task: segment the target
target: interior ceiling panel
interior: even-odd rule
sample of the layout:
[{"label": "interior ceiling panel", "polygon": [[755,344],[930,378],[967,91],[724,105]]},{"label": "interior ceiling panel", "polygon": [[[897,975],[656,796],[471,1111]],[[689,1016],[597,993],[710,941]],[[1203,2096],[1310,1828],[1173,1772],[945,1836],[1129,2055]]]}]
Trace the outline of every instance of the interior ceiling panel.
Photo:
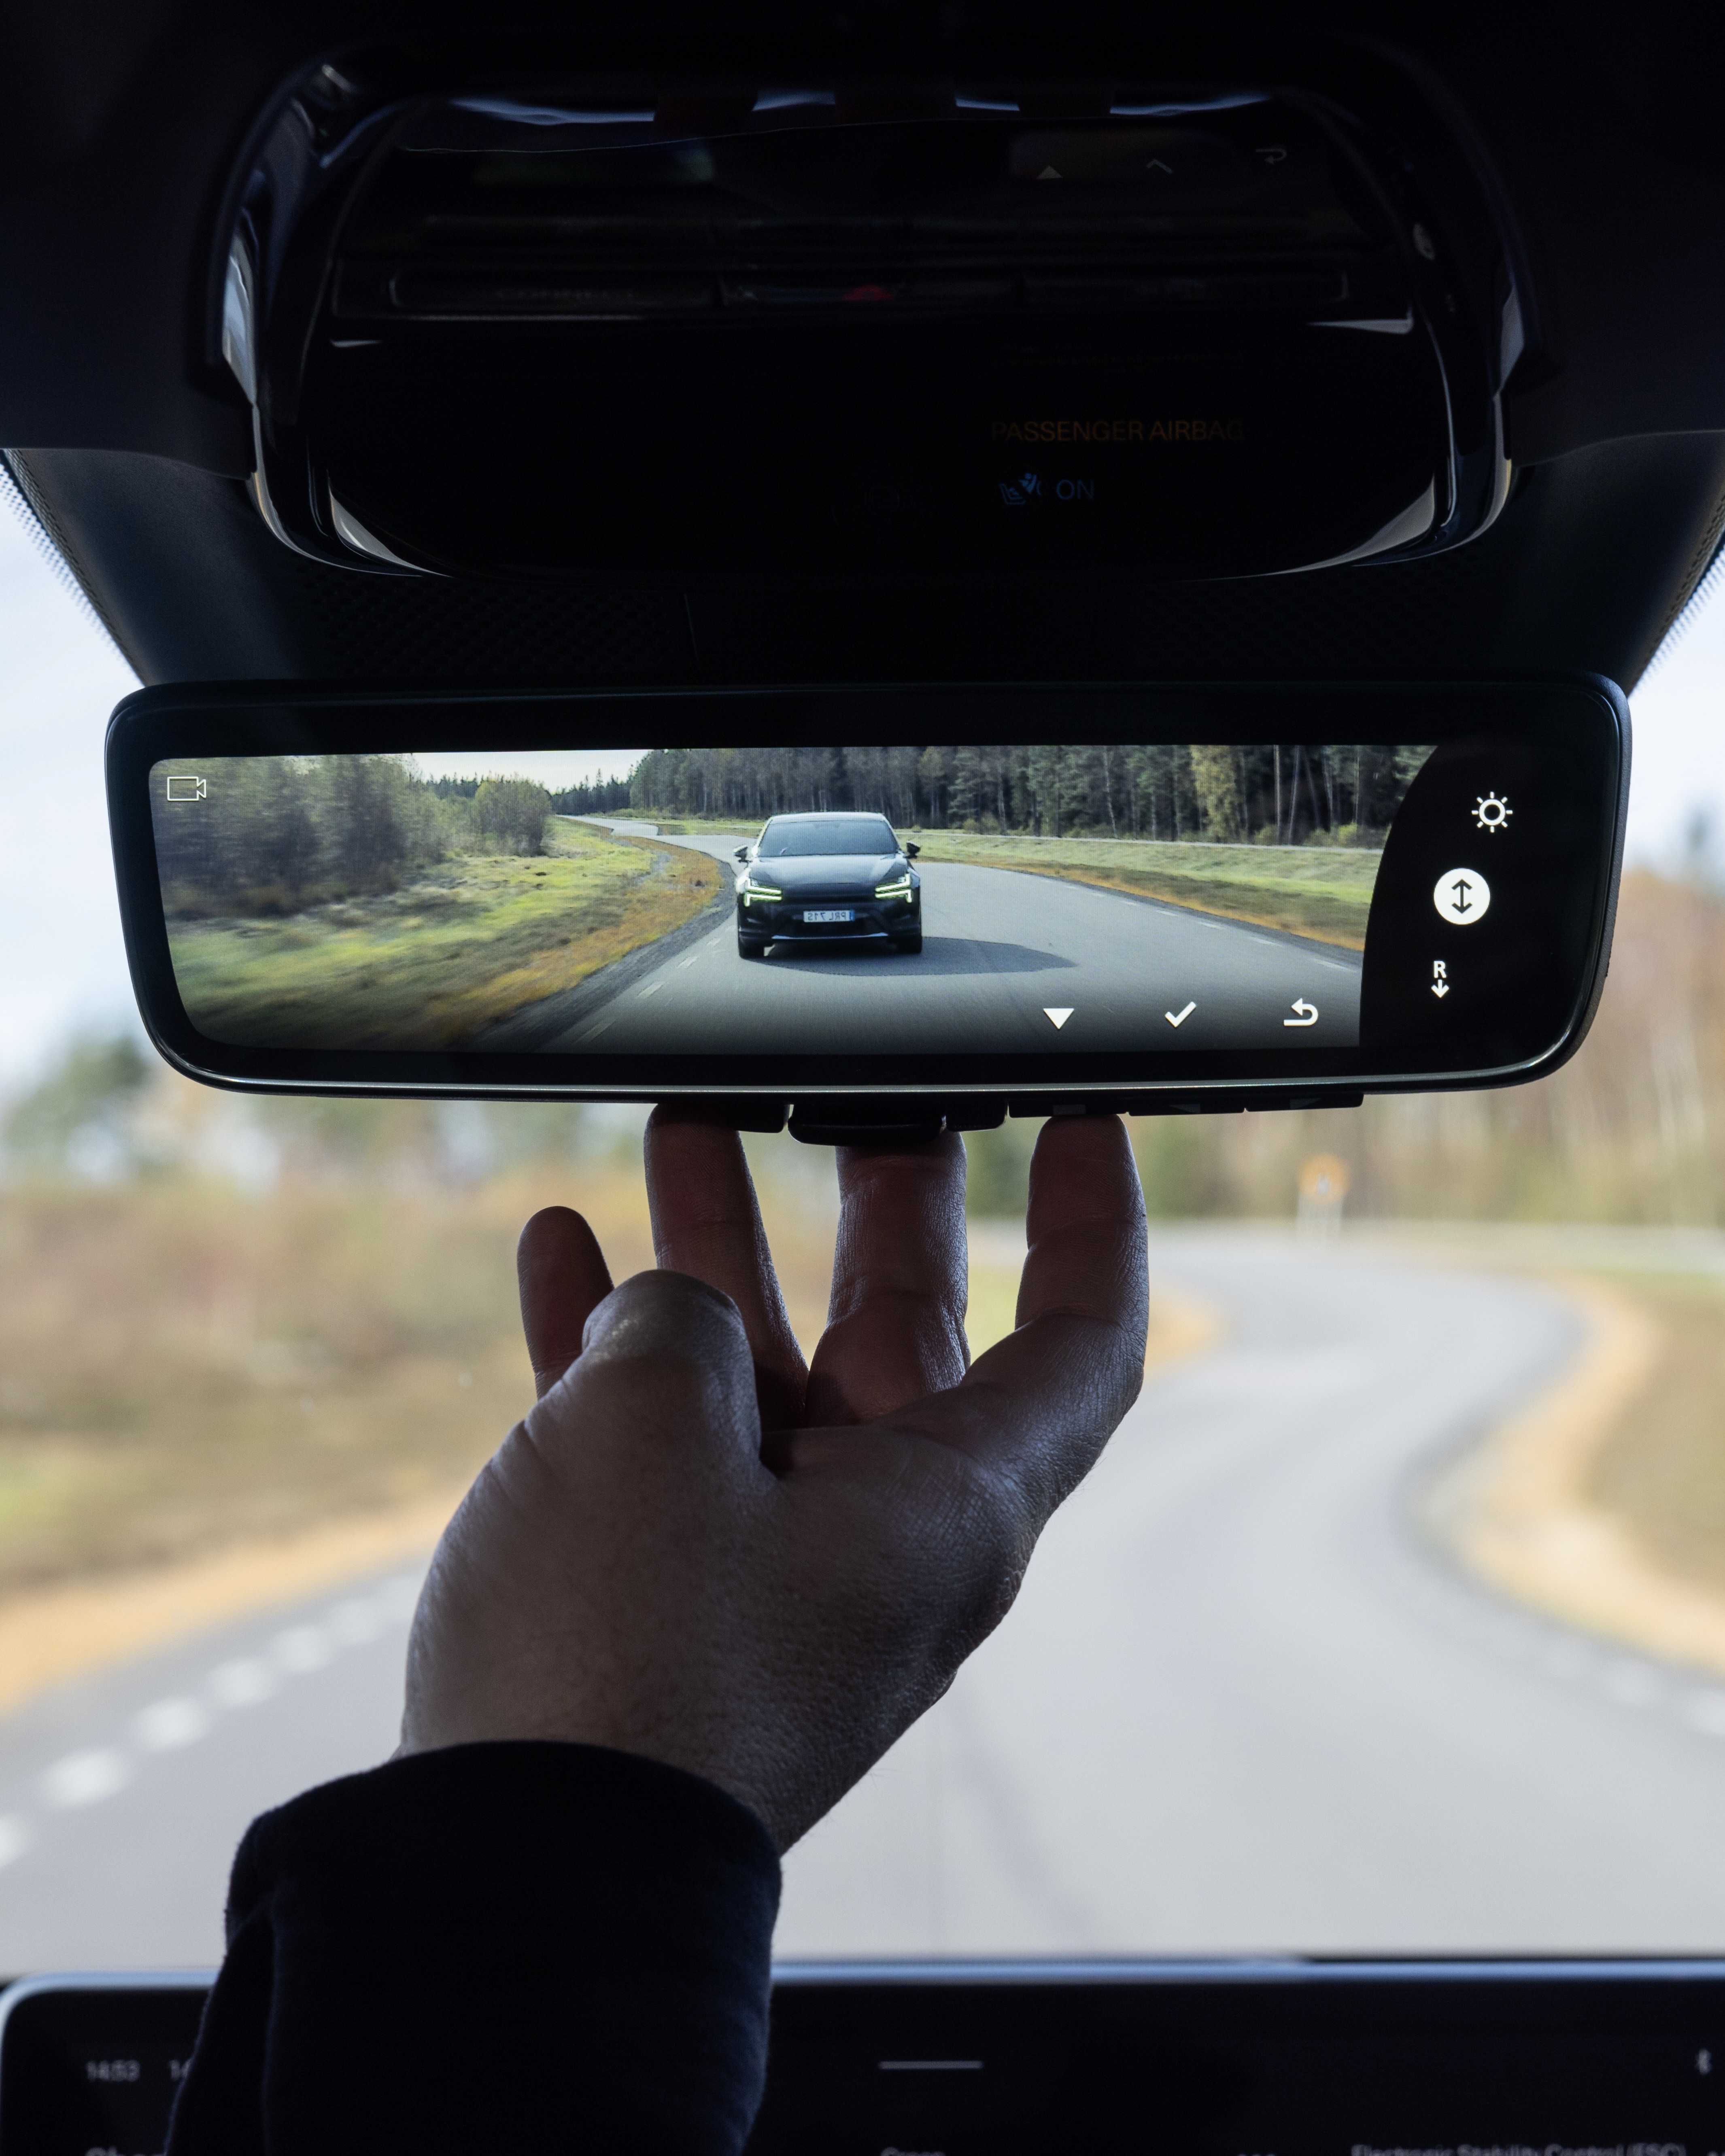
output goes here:
[{"label": "interior ceiling panel", "polygon": [[[1210,15],[1201,41],[1097,8],[799,10],[492,7],[293,4],[239,12],[198,0],[14,0],[0,28],[0,266],[9,326],[0,341],[0,435],[35,511],[144,680],[282,677],[542,680],[1517,673],[1586,668],[1632,684],[1717,548],[1725,499],[1725,150],[1703,107],[1693,13],[1652,7],[1548,8],[1326,6]],[[1009,52],[1025,68],[1100,66],[1151,48],[1167,74],[1214,64],[1343,78],[1358,54],[1390,63],[1492,176],[1526,292],[1529,345],[1506,398],[1516,490],[1499,523],[1472,544],[1429,561],[1207,583],[924,582],[676,593],[353,575],[297,558],[269,536],[242,485],[252,459],[246,403],[212,349],[212,282],[231,177],[283,83],[315,59],[397,42],[446,72],[460,43],[483,34],[485,67],[670,49],[700,65],[763,54],[886,69]]]}]

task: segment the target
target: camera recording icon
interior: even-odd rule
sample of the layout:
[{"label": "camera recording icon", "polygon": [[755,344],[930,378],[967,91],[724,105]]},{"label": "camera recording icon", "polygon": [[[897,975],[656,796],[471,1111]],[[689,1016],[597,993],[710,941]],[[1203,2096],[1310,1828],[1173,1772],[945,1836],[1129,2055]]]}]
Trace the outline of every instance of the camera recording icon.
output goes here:
[{"label": "camera recording icon", "polygon": [[207,779],[200,776],[175,774],[166,777],[166,798],[170,802],[203,800],[208,796]]}]

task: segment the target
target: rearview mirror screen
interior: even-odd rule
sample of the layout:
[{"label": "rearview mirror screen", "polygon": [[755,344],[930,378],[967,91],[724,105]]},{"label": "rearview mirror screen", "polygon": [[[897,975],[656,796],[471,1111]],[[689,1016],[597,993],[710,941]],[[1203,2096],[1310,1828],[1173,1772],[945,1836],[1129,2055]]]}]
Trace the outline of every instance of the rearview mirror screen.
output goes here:
[{"label": "rearview mirror screen", "polygon": [[[214,1041],[264,1049],[646,1054],[864,1052],[910,1038],[927,1053],[1014,1052],[1062,1038],[1102,1050],[1357,1045],[1366,934],[1387,834],[1433,748],[1428,742],[667,748],[166,758],[149,775],[158,873],[175,979],[192,1024]],[[1457,840],[1454,922],[1484,921],[1492,875],[1516,845],[1517,798],[1487,793]]]},{"label": "rearview mirror screen", "polygon": [[434,696],[281,687],[146,690],[121,706],[109,734],[109,789],[128,952],[151,1034],[182,1070],[240,1085],[651,1097],[978,1091],[1034,1104],[1051,1094],[1101,1102],[1122,1090],[1505,1081],[1550,1066],[1580,1039],[1602,976],[1623,829],[1628,716],[1609,684],[1545,685],[1186,685],[675,690]]}]

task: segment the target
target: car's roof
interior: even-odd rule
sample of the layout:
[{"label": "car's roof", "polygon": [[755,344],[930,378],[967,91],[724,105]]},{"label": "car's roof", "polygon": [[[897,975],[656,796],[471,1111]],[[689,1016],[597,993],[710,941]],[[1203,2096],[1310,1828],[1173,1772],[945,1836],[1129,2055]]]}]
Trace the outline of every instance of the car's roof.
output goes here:
[{"label": "car's roof", "polygon": [[864,810],[784,812],[774,814],[768,819],[768,824],[853,822],[871,820],[890,824],[890,820],[882,812]]},{"label": "car's roof", "polygon": [[[13,0],[0,152],[0,278],[9,326],[0,336],[0,432],[29,502],[144,680],[294,677],[440,683],[1463,676],[1592,670],[1633,684],[1718,550],[1725,510],[1725,162],[1707,104],[1712,77],[1680,13],[1599,3],[1563,20],[1532,0],[1482,10],[1326,0],[1156,34],[1168,72],[1199,80],[1250,63],[1274,80],[1296,80],[1312,56],[1386,55],[1495,181],[1521,290],[1526,346],[1504,396],[1514,491],[1497,523],[1471,544],[1429,559],[1230,581],[1153,583],[1099,575],[1067,582],[880,578],[807,591],[793,607],[774,589],[596,588],[352,574],[290,553],[269,534],[245,491],[253,455],[247,406],[219,359],[219,248],[234,176],[287,80],[316,59],[409,37],[434,69],[455,39],[531,40],[566,33],[561,10],[509,0],[478,10],[446,0],[297,0],[238,12],[211,0],[110,7],[105,22],[46,0]],[[906,10],[875,0],[726,9],[608,0],[582,14],[583,48],[602,61],[621,47],[732,64],[914,65],[996,49],[1047,73],[1116,66],[1121,18],[1101,3]]]}]

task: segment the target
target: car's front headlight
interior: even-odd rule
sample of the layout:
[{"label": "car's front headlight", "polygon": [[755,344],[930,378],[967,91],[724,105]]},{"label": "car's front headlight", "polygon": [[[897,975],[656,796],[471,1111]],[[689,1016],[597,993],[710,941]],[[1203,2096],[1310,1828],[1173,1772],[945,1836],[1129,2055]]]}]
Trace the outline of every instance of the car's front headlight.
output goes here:
[{"label": "car's front headlight", "polygon": [[913,888],[911,875],[907,872],[901,878],[874,887],[876,898],[909,897]]},{"label": "car's front headlight", "polygon": [[746,904],[751,897],[767,901],[778,901],[783,899],[783,891],[758,880],[752,872],[743,879],[742,893]]}]

